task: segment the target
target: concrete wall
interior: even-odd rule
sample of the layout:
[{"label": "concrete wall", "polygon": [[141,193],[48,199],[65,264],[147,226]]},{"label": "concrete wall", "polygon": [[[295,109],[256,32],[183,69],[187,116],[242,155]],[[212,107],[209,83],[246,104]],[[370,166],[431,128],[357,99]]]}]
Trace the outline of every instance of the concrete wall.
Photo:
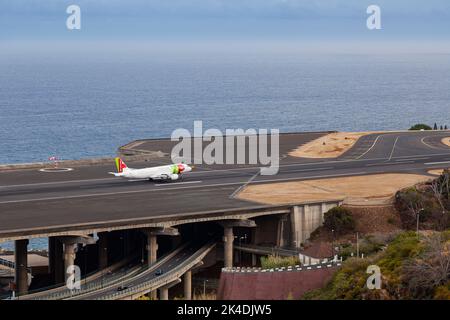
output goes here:
[{"label": "concrete wall", "polygon": [[309,239],[311,233],[323,224],[324,218],[324,213],[330,209],[341,204],[338,202],[332,202],[330,203],[325,203],[309,204],[293,206],[290,216],[291,228],[291,245],[298,248]]},{"label": "concrete wall", "polygon": [[225,300],[282,300],[291,299],[298,300],[308,291],[321,288],[330,280],[337,269],[337,264],[331,267],[323,266],[320,268],[311,268],[310,270],[296,271],[250,272],[222,272],[219,284],[218,294],[218,299]]},{"label": "concrete wall", "polygon": [[258,217],[254,218],[257,227],[252,229],[252,243],[258,245],[276,245],[278,238],[278,222],[281,216],[277,215],[266,216]]},{"label": "concrete wall", "polygon": [[252,230],[252,244],[259,245],[286,247],[299,247],[309,239],[311,233],[323,224],[325,212],[334,207],[340,205],[339,201],[334,202],[314,203],[293,206],[290,214],[268,215],[254,218],[257,227]]}]

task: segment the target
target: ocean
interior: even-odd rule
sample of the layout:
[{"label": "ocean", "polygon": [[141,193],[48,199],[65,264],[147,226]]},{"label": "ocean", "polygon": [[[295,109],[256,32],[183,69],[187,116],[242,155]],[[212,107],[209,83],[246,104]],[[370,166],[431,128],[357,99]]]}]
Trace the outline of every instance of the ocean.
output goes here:
[{"label": "ocean", "polygon": [[[36,53],[15,54],[0,53],[0,163],[16,163],[46,161],[51,155],[63,159],[78,159],[114,155],[118,147],[135,139],[169,137],[174,129],[185,128],[193,132],[193,121],[202,119],[204,129],[217,128],[221,130],[239,128],[278,128],[282,132],[331,130],[354,131],[407,129],[414,123],[450,125],[450,55],[446,54],[263,54],[134,54],[72,55]],[[45,248],[46,240],[31,240],[31,248]],[[10,248],[12,244],[0,244],[0,247]]]}]

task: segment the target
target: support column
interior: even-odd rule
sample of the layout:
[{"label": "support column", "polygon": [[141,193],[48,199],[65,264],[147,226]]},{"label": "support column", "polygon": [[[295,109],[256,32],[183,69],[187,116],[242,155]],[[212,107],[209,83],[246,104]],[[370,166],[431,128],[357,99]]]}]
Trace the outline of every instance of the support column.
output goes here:
[{"label": "support column", "polygon": [[168,289],[167,287],[163,287],[159,289],[160,299],[161,300],[168,300]]},{"label": "support column", "polygon": [[290,229],[288,225],[288,215],[286,214],[280,216],[278,221],[277,232],[277,245],[278,247],[282,247],[289,246],[289,234],[287,231]]},{"label": "support column", "polygon": [[63,270],[64,266],[63,261],[63,257],[64,251],[62,242],[57,238],[55,237],[51,237],[54,238],[53,243],[53,252],[49,252],[49,256],[50,256],[54,257],[52,259],[54,263],[54,279],[56,284],[63,283],[65,278],[64,275],[65,271]]},{"label": "support column", "polygon": [[48,255],[49,259],[49,270],[48,268],[49,273],[56,284],[64,282],[63,259],[63,245],[57,237],[49,237],[48,241],[49,245]]},{"label": "support column", "polygon": [[233,242],[234,240],[233,227],[224,227],[224,239],[223,237],[224,245],[224,267],[229,268],[233,267]]},{"label": "support column", "polygon": [[53,237],[49,237],[48,240],[48,273],[52,275],[54,274],[55,268],[55,258],[53,252],[54,254],[55,247],[55,243],[56,239]]},{"label": "support column", "polygon": [[76,253],[77,243],[65,243],[64,246],[64,269],[65,279],[67,282],[68,277],[72,274],[67,273],[68,267],[74,265],[75,263]]},{"label": "support column", "polygon": [[304,211],[307,205],[305,205],[302,209],[298,206],[293,206],[291,210],[290,218],[291,222],[291,246],[298,249],[301,248],[301,245],[303,241],[304,216]]},{"label": "support column", "polygon": [[[157,261],[157,251],[158,247],[157,240],[157,235],[153,234],[151,229],[150,229],[148,230],[147,231],[147,245],[146,247],[147,251],[147,255],[148,265],[149,267]],[[155,290],[150,292],[150,297],[153,301],[157,299],[157,290]],[[160,294],[161,296],[161,291]]]},{"label": "support column", "polygon": [[157,253],[158,247],[157,240],[157,236],[150,233],[148,235],[147,244],[148,264],[149,266],[157,261]]},{"label": "support column", "polygon": [[257,264],[257,256],[256,254],[252,254],[252,265],[254,268]]},{"label": "support column", "polygon": [[62,277],[66,282],[71,274],[66,273],[69,266],[75,265],[76,251],[78,244],[88,245],[97,243],[95,239],[91,237],[86,235],[87,236],[71,236],[59,237],[55,243],[59,242],[63,244],[64,252],[64,268]]},{"label": "support column", "polygon": [[190,270],[184,274],[184,299],[187,300],[191,300],[192,298],[192,271]]},{"label": "support column", "polygon": [[169,298],[168,292],[169,288],[170,288],[180,283],[182,281],[179,279],[177,279],[169,283],[164,286],[159,288],[160,300],[168,300]]},{"label": "support column", "polygon": [[15,240],[15,275],[16,291],[19,295],[26,294],[28,290],[28,277],[27,266],[28,268],[27,261],[27,252],[28,240],[27,239],[23,240]]},{"label": "support column", "polygon": [[108,234],[107,232],[103,232],[98,234],[99,239],[98,240],[98,266],[100,270],[105,269],[108,265]]},{"label": "support column", "polygon": [[[147,254],[148,266],[150,266],[157,261],[157,252],[158,248],[157,239],[157,235],[177,236],[180,234],[176,228],[168,227],[160,227],[156,228],[147,228],[142,230],[147,236],[147,246],[146,244]],[[150,292],[150,298],[156,300],[157,296],[157,290]]]}]

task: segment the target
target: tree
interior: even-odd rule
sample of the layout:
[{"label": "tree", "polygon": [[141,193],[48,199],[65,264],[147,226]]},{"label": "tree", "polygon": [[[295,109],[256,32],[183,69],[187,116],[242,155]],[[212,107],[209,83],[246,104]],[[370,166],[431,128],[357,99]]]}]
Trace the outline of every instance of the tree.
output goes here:
[{"label": "tree", "polygon": [[440,129],[441,130],[443,130],[443,126],[441,124]]},{"label": "tree", "polygon": [[448,282],[450,278],[450,242],[446,241],[439,233],[426,238],[425,241],[425,248],[417,258],[409,260],[405,262],[404,271],[405,278],[409,288],[417,298],[418,293],[426,294],[435,288]]},{"label": "tree", "polygon": [[425,124],[419,123],[420,124],[416,124],[409,129],[410,130],[431,130],[433,129],[429,126]]},{"label": "tree", "polygon": [[435,121],[434,125],[433,130],[437,130],[438,126],[437,128],[437,124]]},{"label": "tree", "polygon": [[330,231],[335,230],[336,234],[341,235],[353,231],[355,228],[355,222],[351,213],[349,209],[342,207],[335,207],[327,211],[324,215],[324,227]]}]

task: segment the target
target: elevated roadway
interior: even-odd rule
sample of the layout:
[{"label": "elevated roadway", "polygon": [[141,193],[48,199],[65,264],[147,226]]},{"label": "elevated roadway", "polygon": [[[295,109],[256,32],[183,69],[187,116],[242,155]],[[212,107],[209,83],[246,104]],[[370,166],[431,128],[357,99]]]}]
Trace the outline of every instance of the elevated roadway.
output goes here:
[{"label": "elevated roadway", "polygon": [[[128,181],[109,176],[107,172],[115,170],[113,162],[89,166],[74,167],[72,171],[62,172],[43,172],[36,169],[0,172],[0,239],[9,240],[27,237],[41,236],[51,232],[64,232],[74,228],[92,230],[97,226],[107,223],[111,225],[144,220],[161,221],[179,216],[187,216],[194,217],[198,214],[216,213],[222,210],[254,208],[256,204],[236,199],[234,196],[239,188],[248,183],[256,184],[270,182],[314,179],[393,172],[426,174],[429,169],[450,167],[450,148],[441,142],[442,138],[450,136],[449,131],[426,131],[422,132],[397,132],[367,135],[359,139],[353,148],[340,157],[333,159],[307,159],[291,157],[287,153],[299,145],[321,136],[326,133],[280,135],[280,170],[276,176],[258,176],[259,167],[250,165],[233,166],[227,165],[197,166],[197,170],[186,175],[183,180],[166,183],[156,183],[145,181]],[[165,140],[148,140],[137,147],[152,151],[162,150],[164,154],[169,150],[172,142]],[[157,160],[129,163],[133,167],[142,167],[171,162],[167,156]]]},{"label": "elevated roadway", "polygon": [[211,243],[201,246],[189,245],[177,250],[163,259],[153,267],[148,268],[144,271],[134,275],[129,276],[114,284],[85,294],[78,295],[68,299],[71,300],[77,299],[92,300],[130,300],[135,299],[157,289],[164,288],[163,290],[167,290],[171,286],[181,282],[181,277],[189,271],[201,264],[204,257],[215,247],[215,243]]}]

